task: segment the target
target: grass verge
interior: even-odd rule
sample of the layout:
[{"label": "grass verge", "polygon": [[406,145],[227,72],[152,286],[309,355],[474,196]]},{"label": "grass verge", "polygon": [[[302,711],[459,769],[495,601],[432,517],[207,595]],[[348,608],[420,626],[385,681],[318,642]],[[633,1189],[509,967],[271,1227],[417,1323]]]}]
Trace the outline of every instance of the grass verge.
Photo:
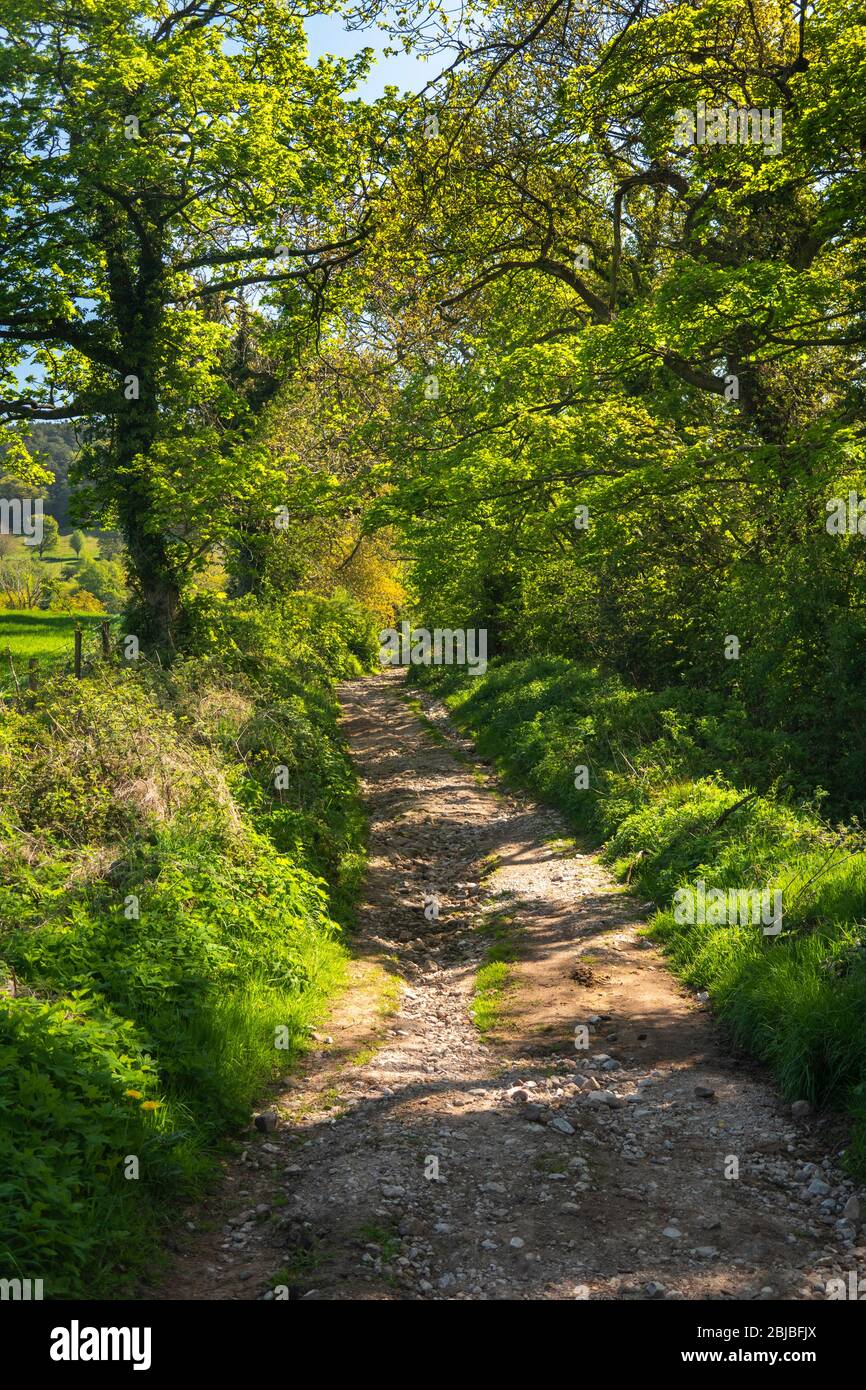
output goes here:
[{"label": "grass verge", "polygon": [[215,1176],[214,1157],[228,1133],[244,1124],[267,1084],[291,1068],[344,976],[347,956],[342,937],[364,865],[364,825],[354,777],[340,737],[328,669],[313,674],[284,659],[266,659],[231,643],[225,629],[213,633],[219,657],[205,648],[164,671],[141,662],[133,669],[104,665],[80,682],[59,677],[6,703],[0,725],[0,1034],[0,1277],[43,1278],[46,1298],[127,1297],[157,1251],[161,1228]]},{"label": "grass verge", "polygon": [[[558,658],[492,663],[482,678],[442,668],[425,673],[425,682],[444,698],[458,724],[474,736],[478,750],[512,783],[559,807],[585,840],[604,845],[603,856],[619,876],[659,909],[648,929],[682,979],[693,988],[707,991],[735,1041],[771,1066],[784,1099],[848,1108],[854,1125],[847,1158],[854,1171],[866,1177],[866,856],[858,826],[831,825],[822,810],[824,795],[798,785],[791,739],[751,727],[742,710],[710,692],[676,689],[657,692],[631,690],[617,677]],[[683,921],[681,889],[692,893],[702,879],[707,889],[782,892],[783,928],[777,936],[764,935],[761,922]],[[495,991],[498,971],[488,981]]]}]

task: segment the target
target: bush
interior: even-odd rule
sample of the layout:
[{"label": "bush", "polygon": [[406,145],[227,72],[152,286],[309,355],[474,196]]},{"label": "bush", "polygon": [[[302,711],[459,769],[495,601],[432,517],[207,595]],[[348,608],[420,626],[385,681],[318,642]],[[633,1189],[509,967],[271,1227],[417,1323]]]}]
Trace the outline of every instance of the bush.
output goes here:
[{"label": "bush", "polygon": [[312,593],[294,593],[273,606],[264,607],[251,597],[232,600],[211,592],[201,592],[186,604],[183,629],[178,638],[184,650],[216,657],[224,670],[245,672],[272,686],[288,677],[302,683],[312,681],[320,683],[359,676],[374,667],[379,653],[375,620],[349,595],[339,593],[327,599]]},{"label": "bush", "polygon": [[[343,974],[345,955],[339,923],[348,921],[363,862],[363,824],[354,779],[336,725],[336,708],[326,672],[358,663],[359,619],[351,610],[304,600],[295,613],[296,641],[282,649],[280,624],[273,616],[222,606],[195,654],[168,669],[97,667],[89,680],[56,678],[11,704],[0,728],[0,1045],[14,1064],[0,1073],[0,1268],[45,1280],[47,1297],[110,1296],[132,1287],[154,1250],[162,1221],[212,1175],[214,1142],[245,1120],[258,1094],[308,1043],[311,1028]],[[289,768],[288,787],[275,791],[274,765]],[[266,634],[275,662],[255,649]],[[138,1160],[137,1180],[126,1177],[130,1156]]]},{"label": "bush", "polygon": [[105,610],[112,613],[118,613],[122,611],[128,597],[123,568],[119,561],[86,559],[76,570],[78,588],[96,598]]},{"label": "bush", "polygon": [[67,613],[104,613],[106,610],[103,604],[92,594],[76,588],[69,592],[56,592],[52,595],[48,607],[50,612]]}]

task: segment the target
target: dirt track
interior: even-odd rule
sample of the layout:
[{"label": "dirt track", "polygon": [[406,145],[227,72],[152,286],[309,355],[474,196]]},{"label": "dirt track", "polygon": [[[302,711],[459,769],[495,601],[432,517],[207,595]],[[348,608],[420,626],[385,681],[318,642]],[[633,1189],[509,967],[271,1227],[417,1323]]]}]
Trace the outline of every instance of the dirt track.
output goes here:
[{"label": "dirt track", "polygon": [[[640,939],[641,906],[615,884],[594,856],[574,849],[557,814],[502,794],[433,702],[424,702],[448,746],[435,741],[407,705],[399,676],[388,675],[343,686],[344,729],[363,782],[371,821],[370,868],[351,986],[321,1030],[324,1042],[274,1104],[282,1120],[274,1134],[252,1132],[247,1150],[207,1209],[193,1214],[158,1298],[241,1299],[276,1297],[336,1299],[823,1298],[825,1281],[862,1266],[866,1241],[856,1206],[864,1197],[842,1178],[831,1127],[793,1119],[759,1071],[727,1050],[706,1008],[676,985],[656,951]],[[479,927],[496,916],[520,949],[502,1026],[483,1042],[469,1012],[476,973],[490,939]],[[589,1049],[575,1049],[575,1026],[589,1025]]]}]

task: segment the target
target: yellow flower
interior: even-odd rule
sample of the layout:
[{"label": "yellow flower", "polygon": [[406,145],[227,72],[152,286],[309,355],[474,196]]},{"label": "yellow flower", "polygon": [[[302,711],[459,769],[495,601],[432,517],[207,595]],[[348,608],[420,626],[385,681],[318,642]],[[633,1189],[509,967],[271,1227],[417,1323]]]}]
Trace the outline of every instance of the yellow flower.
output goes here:
[{"label": "yellow flower", "polygon": [[141,1099],[142,1093],[136,1090],[129,1089],[124,1092],[124,1096],[130,1097],[136,1099]]},{"label": "yellow flower", "polygon": [[144,1101],[140,1108],[145,1111],[153,1111],[160,1107],[161,1102],[155,1101]]}]

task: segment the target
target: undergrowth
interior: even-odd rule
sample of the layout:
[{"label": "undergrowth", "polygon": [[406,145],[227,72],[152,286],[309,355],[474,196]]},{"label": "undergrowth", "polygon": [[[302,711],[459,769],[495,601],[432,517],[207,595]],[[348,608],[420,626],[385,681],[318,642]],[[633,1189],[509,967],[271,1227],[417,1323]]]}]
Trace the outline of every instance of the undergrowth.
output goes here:
[{"label": "undergrowth", "polygon": [[146,662],[94,665],[83,681],[58,677],[4,705],[0,725],[0,1269],[4,1277],[43,1278],[46,1297],[122,1297],[132,1292],[156,1252],[163,1223],[213,1176],[215,1150],[226,1134],[249,1120],[250,1108],[267,1083],[286,1071],[342,978],[346,956],[341,929],[349,924],[364,862],[363,820],[352,772],[337,727],[333,680],[363,671],[374,649],[366,620],[349,604],[299,596],[293,607],[267,613],[224,601],[200,607],[188,640],[193,653],[164,670]]}]

